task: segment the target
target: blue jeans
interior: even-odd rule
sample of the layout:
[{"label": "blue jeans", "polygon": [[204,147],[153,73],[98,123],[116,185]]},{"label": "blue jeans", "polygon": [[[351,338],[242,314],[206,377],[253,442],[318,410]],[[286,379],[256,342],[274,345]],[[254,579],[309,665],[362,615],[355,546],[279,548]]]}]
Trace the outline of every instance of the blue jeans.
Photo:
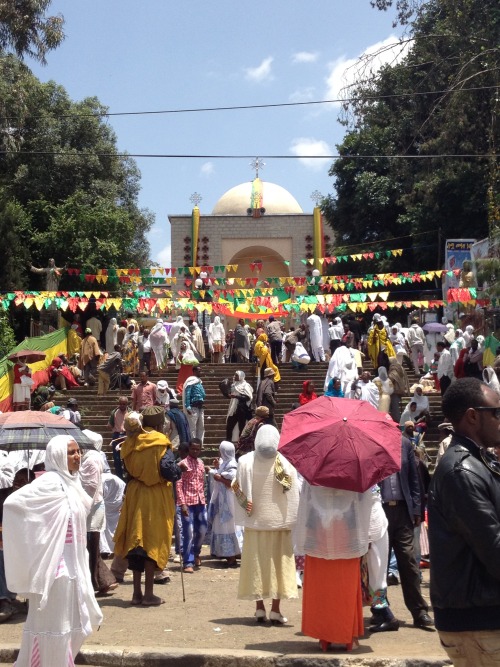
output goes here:
[{"label": "blue jeans", "polygon": [[[121,444],[119,443],[113,442],[112,446],[112,450],[114,466],[115,474],[122,480],[124,480],[124,472],[121,457],[119,451],[115,449],[116,444]],[[125,432],[112,432],[112,440],[119,439],[124,440],[125,436]]]},{"label": "blue jeans", "polygon": [[183,542],[182,547],[183,567],[192,566],[195,562],[195,558],[199,556],[207,529],[207,514],[206,505],[199,504],[188,506],[189,515],[186,517],[181,511],[182,531],[182,538]]}]

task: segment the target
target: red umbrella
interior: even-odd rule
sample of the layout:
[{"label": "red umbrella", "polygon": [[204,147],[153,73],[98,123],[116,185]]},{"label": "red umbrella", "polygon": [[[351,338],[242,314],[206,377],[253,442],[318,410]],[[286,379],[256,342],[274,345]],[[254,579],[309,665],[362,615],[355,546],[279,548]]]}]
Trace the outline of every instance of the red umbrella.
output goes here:
[{"label": "red umbrella", "polygon": [[12,361],[16,361],[19,359],[23,358],[26,363],[30,364],[38,362],[44,360],[46,357],[46,353],[40,351],[25,349],[21,349],[12,354],[8,355],[8,359]]},{"label": "red umbrella", "polygon": [[285,415],[278,449],[310,484],[359,492],[363,492],[401,468],[401,430],[388,414],[378,411],[365,401],[322,396]]}]

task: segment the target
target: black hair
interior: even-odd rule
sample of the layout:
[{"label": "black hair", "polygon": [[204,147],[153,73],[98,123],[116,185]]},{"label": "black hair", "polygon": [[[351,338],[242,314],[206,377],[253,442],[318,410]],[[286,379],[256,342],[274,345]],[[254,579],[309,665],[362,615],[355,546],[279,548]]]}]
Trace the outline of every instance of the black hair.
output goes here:
[{"label": "black hair", "polygon": [[449,348],[450,346],[449,342],[445,340],[443,341],[439,341],[436,343],[436,347],[439,346],[443,346],[443,348]]},{"label": "black hair", "polygon": [[454,426],[459,423],[467,410],[472,407],[480,407],[485,405],[485,397],[482,389],[488,386],[477,378],[469,377],[459,379],[452,383],[446,391],[443,397],[442,404],[442,410],[444,415]]},{"label": "black hair", "polygon": [[188,453],[189,447],[189,443],[185,442],[181,442],[178,447],[177,453],[178,453],[180,457],[183,453],[186,454]]},{"label": "black hair", "polygon": [[198,445],[202,446],[202,440],[198,438],[194,437],[190,439],[189,446],[195,444],[200,444]]}]

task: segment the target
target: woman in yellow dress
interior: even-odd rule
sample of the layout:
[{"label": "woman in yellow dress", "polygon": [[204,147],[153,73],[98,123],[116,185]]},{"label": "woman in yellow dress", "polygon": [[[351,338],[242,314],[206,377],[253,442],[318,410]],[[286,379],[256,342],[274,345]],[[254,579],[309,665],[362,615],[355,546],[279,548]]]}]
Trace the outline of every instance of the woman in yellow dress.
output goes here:
[{"label": "woman in yellow dress", "polygon": [[260,377],[263,379],[263,373],[266,368],[272,368],[274,372],[274,382],[279,382],[281,379],[280,373],[278,367],[273,363],[270,349],[268,345],[268,338],[267,334],[263,333],[258,336],[254,349],[254,353],[258,360]]},{"label": "woman in yellow dress", "polygon": [[383,322],[380,316],[376,314],[373,319],[373,326],[368,335],[367,345],[368,353],[374,368],[377,368],[382,365],[379,356],[381,352],[385,352],[388,358],[393,357],[397,357],[389,338]]}]

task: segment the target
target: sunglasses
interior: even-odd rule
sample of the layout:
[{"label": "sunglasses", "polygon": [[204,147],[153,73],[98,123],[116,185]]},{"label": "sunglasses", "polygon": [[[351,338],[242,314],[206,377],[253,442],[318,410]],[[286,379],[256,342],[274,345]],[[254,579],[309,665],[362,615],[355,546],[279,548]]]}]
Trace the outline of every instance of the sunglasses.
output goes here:
[{"label": "sunglasses", "polygon": [[500,407],[479,406],[481,407],[474,407],[473,409],[477,411],[488,411],[492,412],[495,419],[500,420]]}]

